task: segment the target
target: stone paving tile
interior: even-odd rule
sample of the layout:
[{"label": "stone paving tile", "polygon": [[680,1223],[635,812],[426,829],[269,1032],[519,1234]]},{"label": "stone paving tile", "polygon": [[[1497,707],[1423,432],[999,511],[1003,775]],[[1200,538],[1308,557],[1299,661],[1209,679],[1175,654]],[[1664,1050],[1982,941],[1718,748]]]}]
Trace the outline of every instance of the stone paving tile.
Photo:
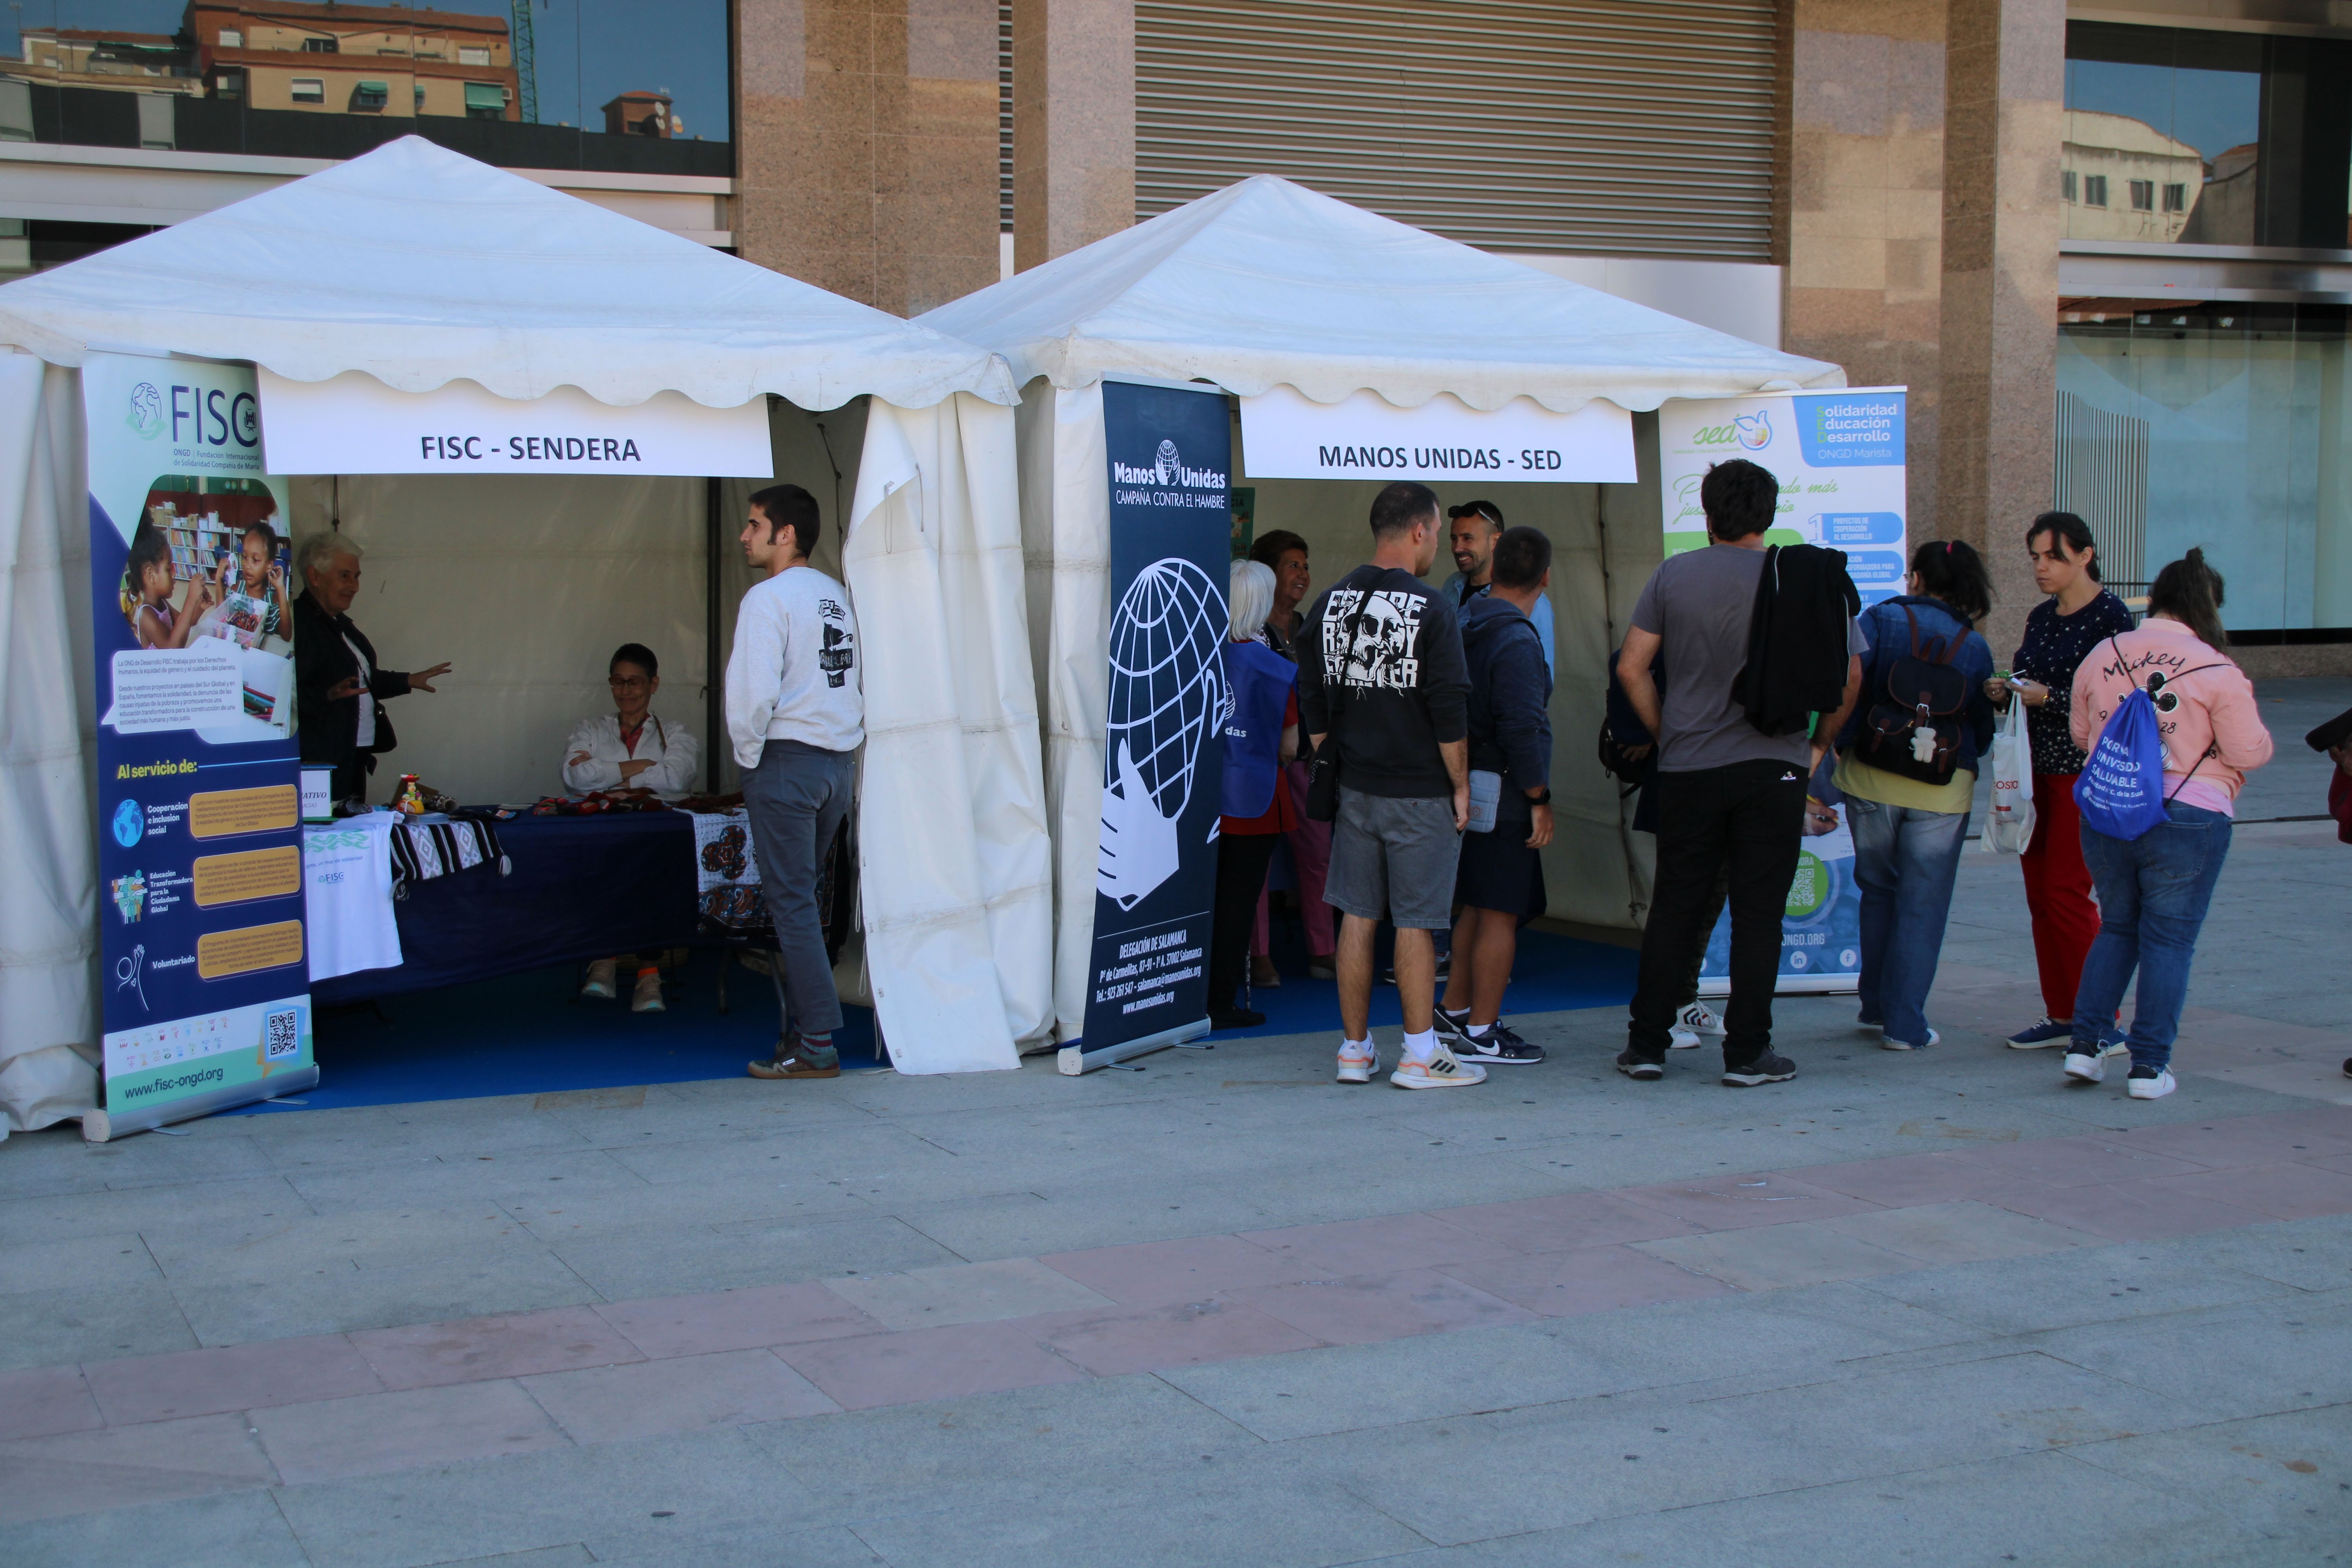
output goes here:
[{"label": "stone paving tile", "polygon": [[691,1281],[705,1291],[779,1284],[858,1272],[911,1269],[958,1261],[956,1255],[893,1216],[846,1214],[813,1222],[769,1221],[747,1226],[646,1225],[575,1238],[555,1237],[550,1243],[557,1258],[609,1300],[617,1301],[672,1294],[681,1281]]},{"label": "stone paving tile", "polygon": [[1407,1214],[1388,1217],[1339,1222],[1245,1233],[1244,1238],[1281,1257],[1295,1258],[1307,1267],[1333,1277],[1405,1268],[1434,1267],[1507,1256],[1517,1250],[1508,1244],[1426,1214]]},{"label": "stone paving tile", "polygon": [[311,1568],[269,1491],[250,1488],[170,1501],[98,1509],[79,1515],[0,1526],[0,1561],[26,1568],[79,1568],[79,1564],[111,1568]]},{"label": "stone paving tile", "polygon": [[657,1359],[877,1333],[881,1326],[820,1284],[796,1283],[614,1303],[597,1309],[604,1320],[648,1357]]},{"label": "stone paving tile", "polygon": [[589,1307],[576,1307],[531,1313],[480,1318],[355,1332],[349,1339],[389,1389],[413,1389],[645,1360],[639,1349]]},{"label": "stone paving tile", "polygon": [[1037,1260],[1121,1305],[1157,1306],[1203,1300],[1223,1291],[1269,1284],[1288,1283],[1317,1272],[1301,1259],[1280,1255],[1234,1235],[1208,1236],[1047,1255]]},{"label": "stone paving tile", "polygon": [[69,1364],[0,1372],[0,1441],[97,1428],[105,1424],[79,1366]]},{"label": "stone paving tile", "polygon": [[2154,1191],[2207,1199],[2247,1209],[2275,1219],[2302,1219],[2352,1213],[2352,1175],[2305,1164],[2275,1163],[2243,1166],[2156,1179],[2147,1184]]},{"label": "stone paving tile", "polygon": [[1228,1300],[1211,1301],[1146,1309],[1119,1309],[1104,1312],[1055,1314],[1011,1326],[1026,1329],[1073,1363],[1099,1377],[1192,1365],[1208,1361],[1228,1361],[1312,1347],[1319,1339],[1252,1307]]},{"label": "stone paving tile", "polygon": [[2038,1341],[2042,1352],[2200,1408],[2212,1421],[2321,1406],[2352,1406],[2352,1289],[2322,1295],[2293,1295],[2171,1315],[2135,1326],[2126,1336],[2046,1334]]},{"label": "stone paving tile", "polygon": [[82,1287],[153,1282],[159,1272],[144,1243],[135,1232],[0,1247],[0,1296],[25,1291],[56,1289],[62,1279]]},{"label": "stone paving tile", "polygon": [[2326,1291],[2352,1288],[2352,1216],[2330,1216],[2315,1220],[2274,1223],[2207,1233],[2169,1243],[2168,1249],[2175,1258],[2200,1259],[2213,1267],[2276,1280],[2307,1290]]},{"label": "stone paving tile", "polygon": [[1708,1231],[1780,1225],[1871,1211],[1879,1205],[1796,1178],[1783,1171],[1737,1174],[1620,1190],[1618,1197],[1679,1217]]},{"label": "stone paving tile", "polygon": [[775,1349],[778,1356],[847,1410],[971,1395],[1080,1380],[1088,1373],[1042,1346],[1028,1325],[1018,1323],[975,1323],[785,1345]]},{"label": "stone paving tile", "polygon": [[842,1408],[767,1350],[723,1352],[530,1376],[519,1381],[576,1443],[598,1443],[836,1413]]},{"label": "stone paving tile", "polygon": [[1191,1188],[1174,1195],[1154,1191],[1078,1189],[1050,1195],[1026,1190],[942,1203],[911,1203],[898,1209],[898,1217],[920,1233],[968,1259],[1042,1256],[1079,1249],[1264,1228],[1276,1217],[1255,1197],[1232,1191],[1229,1186]]},{"label": "stone paving tile", "polygon": [[[890,1568],[845,1526],[774,1535],[762,1533],[745,1540],[699,1541],[688,1544],[655,1545],[641,1552],[624,1549],[621,1555],[597,1557],[595,1563],[614,1568]],[[508,1568],[504,1560],[491,1560],[479,1568]],[[517,1568],[531,1568],[526,1562]]]},{"label": "stone paving tile", "polygon": [[1820,1226],[1930,1264],[1970,1262],[2103,1244],[2102,1238],[1977,1202],[1962,1201],[1890,1209],[1877,1213],[1818,1222]]},{"label": "stone paving tile", "polygon": [[1938,1152],[1855,1161],[1805,1169],[1804,1179],[1817,1186],[1891,1207],[1972,1200],[2016,1184],[2011,1175]]},{"label": "stone paving tile", "polygon": [[1087,1310],[1115,1305],[1113,1300],[1035,1259],[1017,1258],[940,1266],[899,1273],[866,1274],[824,1280],[825,1287],[890,1331],[1024,1317],[1048,1312]]},{"label": "stone paving tile", "polygon": [[2188,1160],[2163,1155],[2120,1138],[2079,1137],[1960,1148],[1952,1152],[1955,1159],[2007,1175],[2014,1182],[2072,1187],[2118,1183],[2142,1178],[2189,1173],[2203,1168]]},{"label": "stone paving tile", "polygon": [[1528,1253],[1551,1253],[1687,1233],[1697,1228],[1696,1225],[1602,1192],[1587,1192],[1434,1211],[1440,1220]]},{"label": "stone paving tile", "polygon": [[1562,1317],[1726,1294],[1735,1288],[1720,1279],[1651,1256],[1630,1246],[1602,1246],[1566,1252],[1528,1255],[1447,1267],[1443,1272],[1475,1288],[1544,1316]]},{"label": "stone paving tile", "polygon": [[2150,1240],[2256,1223],[2266,1217],[2256,1211],[2184,1193],[2168,1193],[2149,1183],[2133,1182],[2075,1187],[2010,1187],[1985,1195],[1986,1203],[2110,1240]]},{"label": "stone paving tile", "polygon": [[2036,1332],[2292,1295],[2294,1288],[2255,1276],[2213,1267],[2193,1255],[2177,1255],[2158,1246],[2112,1245],[1881,1277],[1851,1287],[1909,1303],[1948,1319],[2000,1335]]},{"label": "stone paving tile", "polygon": [[74,1287],[0,1296],[0,1369],[58,1364],[126,1354],[148,1354],[194,1347],[199,1342],[173,1292],[160,1281],[95,1288]]},{"label": "stone paving tile", "polygon": [[242,1416],[220,1415],[0,1443],[0,1523],[70,1515],[233,1489],[268,1487],[278,1479],[269,1459],[249,1434]]},{"label": "stone paving tile", "polygon": [[593,1291],[551,1256],[536,1249],[460,1256],[450,1260],[366,1269],[334,1268],[278,1278],[173,1286],[172,1297],[202,1342],[216,1345],[399,1326],[577,1305],[595,1300]]},{"label": "stone paving tile", "polygon": [[158,1265],[173,1284],[275,1282],[337,1266],[344,1269],[444,1265],[453,1261],[516,1258],[540,1250],[539,1244],[495,1204],[452,1208],[416,1207],[326,1216],[300,1214],[246,1216],[234,1223],[194,1232],[160,1233],[145,1239]]},{"label": "stone paving tile", "polygon": [[1417,1270],[1255,1288],[1230,1292],[1226,1298],[1286,1323],[1310,1337],[1332,1344],[1360,1343],[1529,1321],[1536,1313],[1433,1270]]},{"label": "stone paving tile", "polygon": [[304,1402],[379,1391],[383,1385],[358,1350],[343,1336],[320,1336],[89,1363],[82,1368],[91,1392],[110,1425],[116,1426]]},{"label": "stone paving tile", "polygon": [[515,1382],[498,1380],[364,1395],[257,1411],[250,1417],[264,1447],[289,1484],[365,1474],[410,1470],[567,1446],[567,1440],[541,1407]]},{"label": "stone paving tile", "polygon": [[1920,1267],[1920,1260],[1809,1221],[1790,1225],[1726,1231],[1633,1244],[1634,1249],[1664,1261],[1714,1277],[1743,1290],[1760,1291],[1859,1279]]},{"label": "stone paving tile", "polygon": [[2247,1564],[2304,1561],[2283,1549],[2316,1539],[2338,1563],[2352,1530],[2352,1413],[2341,1406],[2283,1413],[2175,1431],[2137,1435],[2069,1450],[2086,1464],[2160,1493],[2212,1500],[2230,1523],[2231,1535],[2259,1549]]},{"label": "stone paving tile", "polygon": [[2210,1167],[2268,1163],[2282,1161],[2314,1163],[2330,1156],[2352,1154],[2352,1112],[2334,1114],[2320,1121],[2291,1115],[2181,1123],[2168,1127],[2136,1130],[2124,1138],[2127,1145]]}]

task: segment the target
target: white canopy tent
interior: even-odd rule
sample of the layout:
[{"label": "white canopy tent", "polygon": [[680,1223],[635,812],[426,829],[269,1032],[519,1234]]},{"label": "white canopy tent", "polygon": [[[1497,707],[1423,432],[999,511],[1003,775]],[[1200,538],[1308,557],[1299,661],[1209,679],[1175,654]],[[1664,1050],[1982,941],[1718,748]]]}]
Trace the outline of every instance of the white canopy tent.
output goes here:
[{"label": "white canopy tent", "polygon": [[[1080,1032],[1094,903],[1105,708],[1109,534],[1100,384],[1106,377],[1206,382],[1244,398],[1287,385],[1318,405],[1338,404],[1366,389],[1403,410],[1447,395],[1473,410],[1496,411],[1520,397],[1563,415],[1602,398],[1638,416],[1667,400],[1845,384],[1839,367],[1761,347],[1386,219],[1274,176],[1258,175],[928,313],[917,322],[1001,352],[1025,390],[1020,416],[1023,524],[1030,558],[1030,622],[1046,719],[1045,778],[1056,869],[1055,1005],[1061,1038]],[[1546,858],[1552,912],[1590,924],[1631,926],[1645,892],[1647,855],[1624,829],[1613,784],[1585,761],[1600,719],[1608,656],[1662,543],[1654,447],[1643,451],[1640,482],[1611,486],[1475,482],[1474,492],[1552,535],[1559,664],[1552,707],[1559,832]],[[1366,505],[1381,481],[1272,480],[1253,477],[1236,429],[1236,481],[1255,488],[1255,528],[1290,528],[1308,540],[1323,583],[1368,556]]]},{"label": "white canopy tent", "polygon": [[[0,543],[10,574],[0,609],[0,857],[15,870],[0,898],[0,1098],[19,1130],[77,1115],[92,1105],[99,1027],[93,971],[98,897],[89,808],[95,739],[83,416],[76,368],[92,350],[248,362],[299,383],[362,371],[400,392],[428,392],[462,377],[514,400],[572,385],[616,406],[674,392],[713,408],[769,397],[782,456],[819,452],[810,474],[861,623],[868,733],[862,771],[861,900],[868,978],[896,1062],[908,1072],[1006,1068],[1050,1029],[1048,855],[1021,574],[1012,381],[992,354],[409,137],[330,170],[0,290]],[[592,667],[642,624],[699,626],[709,584],[694,563],[654,560],[690,515],[699,556],[701,515],[629,479],[520,480],[436,477],[346,487],[316,481],[318,505],[294,527],[376,513],[373,538],[395,560],[404,517],[445,547],[429,580],[375,582],[357,615],[383,644],[404,599],[435,599],[443,619],[476,626],[476,705],[400,714],[416,734],[452,715],[461,734],[441,755],[495,754],[534,678],[537,607],[581,634]],[[696,647],[672,684],[714,680]],[[655,520],[635,535],[599,514],[627,510]],[[480,578],[479,604],[449,615]]]}]

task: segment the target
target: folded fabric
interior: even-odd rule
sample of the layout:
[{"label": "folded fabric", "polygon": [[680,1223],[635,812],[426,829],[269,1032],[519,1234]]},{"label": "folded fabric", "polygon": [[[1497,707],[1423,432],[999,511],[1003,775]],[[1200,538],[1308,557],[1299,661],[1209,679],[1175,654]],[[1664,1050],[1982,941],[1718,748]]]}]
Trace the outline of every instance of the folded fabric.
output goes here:
[{"label": "folded fabric", "polygon": [[475,820],[394,819],[389,837],[395,897],[404,898],[409,884],[488,865],[496,865],[502,876],[511,870],[490,823]]},{"label": "folded fabric", "polygon": [[372,813],[304,829],[303,859],[310,979],[314,983],[365,970],[395,967],[404,962],[394,917],[392,857],[394,820],[389,813]]}]

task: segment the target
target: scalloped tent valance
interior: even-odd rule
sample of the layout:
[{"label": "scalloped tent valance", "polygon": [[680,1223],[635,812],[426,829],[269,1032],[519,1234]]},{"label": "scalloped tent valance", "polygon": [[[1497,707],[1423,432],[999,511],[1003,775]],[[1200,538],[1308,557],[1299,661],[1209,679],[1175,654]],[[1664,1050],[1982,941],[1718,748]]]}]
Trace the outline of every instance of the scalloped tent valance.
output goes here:
[{"label": "scalloped tent valance", "polygon": [[867,393],[907,409],[930,406],[961,391],[1007,405],[1018,396],[1003,364],[988,352],[409,136],[341,164],[67,266],[0,287],[0,341],[70,367],[91,347],[131,348],[254,362],[294,381],[319,382],[358,369],[403,392],[425,392],[464,377],[505,398],[532,399],[570,384],[611,405],[635,405],[667,389],[718,408],[773,393],[807,410],[830,409]]},{"label": "scalloped tent valance", "polygon": [[1767,349],[1382,217],[1272,175],[1256,175],[917,318],[917,322],[1002,353],[1021,384],[1041,374],[1059,388],[1079,388],[1118,372],[1208,382],[1249,396],[1285,384],[1326,405],[1368,388],[1399,407],[1416,407],[1443,392],[1478,410],[1494,410],[1521,395],[1563,414],[1601,397],[1633,412],[1654,409],[1666,399],[1845,384],[1840,366]]}]

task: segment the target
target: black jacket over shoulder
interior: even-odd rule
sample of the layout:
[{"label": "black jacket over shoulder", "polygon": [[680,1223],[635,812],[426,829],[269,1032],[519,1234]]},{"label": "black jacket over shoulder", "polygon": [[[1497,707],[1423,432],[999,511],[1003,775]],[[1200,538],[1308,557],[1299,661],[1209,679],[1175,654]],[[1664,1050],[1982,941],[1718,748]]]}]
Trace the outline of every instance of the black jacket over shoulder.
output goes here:
[{"label": "black jacket over shoulder", "polygon": [[1861,607],[1859,596],[1847,574],[1845,552],[1816,545],[1772,546],[1759,578],[1751,620],[1747,663],[1738,679],[1738,694],[1749,721],[1765,735],[1788,735],[1805,731],[1814,713],[1833,714],[1843,703],[1850,663],[1849,626]]},{"label": "black jacket over shoulder", "polygon": [[[381,668],[372,644],[346,616],[330,616],[307,588],[294,602],[296,667],[300,761],[316,765],[343,766],[361,754],[356,742],[362,700],[375,703],[375,737],[365,763],[372,770],[373,754],[394,750],[397,740],[380,700],[409,692],[410,674]],[[360,673],[351,644],[364,653],[373,673],[368,695],[330,701],[325,694],[337,684]]]}]

